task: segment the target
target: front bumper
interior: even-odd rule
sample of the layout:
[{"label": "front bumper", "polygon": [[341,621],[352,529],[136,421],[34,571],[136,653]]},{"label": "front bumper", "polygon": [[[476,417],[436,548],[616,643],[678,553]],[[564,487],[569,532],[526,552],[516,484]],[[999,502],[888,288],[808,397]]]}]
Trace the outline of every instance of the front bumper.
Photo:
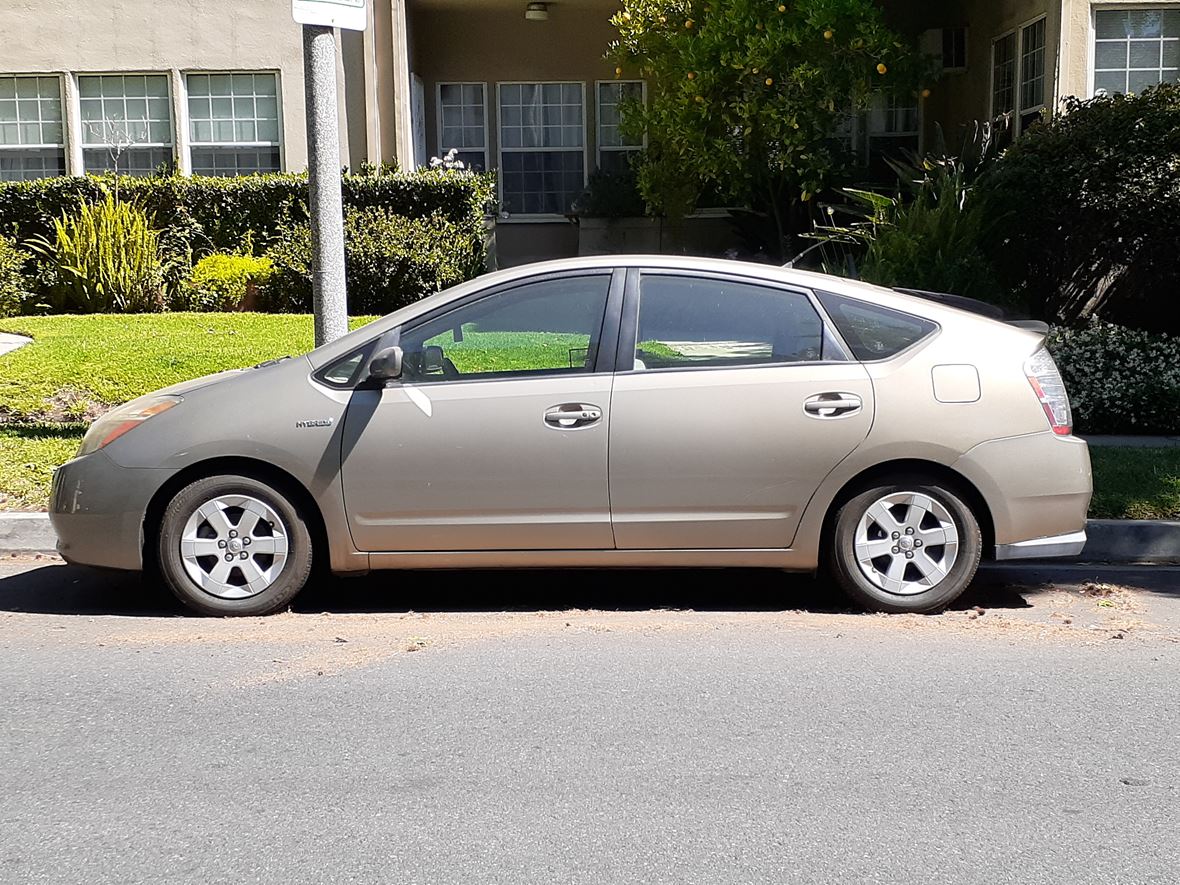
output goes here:
[{"label": "front bumper", "polygon": [[1077,556],[1081,554],[1087,540],[1085,530],[1066,534],[1006,544],[996,544],[995,557],[996,561],[1068,557]]},{"label": "front bumper", "polygon": [[155,493],[171,474],[170,470],[120,467],[101,450],[63,464],[54,472],[49,516],[58,538],[58,552],[68,563],[126,570],[142,569],[143,525],[147,506]]}]

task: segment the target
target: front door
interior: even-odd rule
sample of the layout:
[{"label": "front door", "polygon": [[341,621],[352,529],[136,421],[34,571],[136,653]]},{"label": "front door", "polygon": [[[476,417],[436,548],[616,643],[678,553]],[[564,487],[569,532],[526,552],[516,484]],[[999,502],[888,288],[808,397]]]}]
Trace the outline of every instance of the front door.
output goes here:
[{"label": "front door", "polygon": [[[516,550],[613,548],[607,480],[607,446],[610,423],[611,366],[598,370],[599,350],[613,352],[614,330],[607,330],[612,346],[602,347],[604,318],[612,290],[612,273],[599,271],[518,283],[483,296],[418,325],[393,332],[381,344],[399,344],[405,353],[403,378],[382,388],[357,390],[347,410],[342,443],[342,471],[346,506],[355,545],[362,551]],[[614,295],[621,296],[621,275]]]},{"label": "front door", "polygon": [[722,276],[662,271],[643,274],[629,284],[619,364],[611,404],[610,483],[615,541],[620,549],[785,548],[791,544],[801,515],[818,484],[869,434],[874,408],[872,384],[863,366],[850,360],[825,330],[819,315],[806,293]]}]

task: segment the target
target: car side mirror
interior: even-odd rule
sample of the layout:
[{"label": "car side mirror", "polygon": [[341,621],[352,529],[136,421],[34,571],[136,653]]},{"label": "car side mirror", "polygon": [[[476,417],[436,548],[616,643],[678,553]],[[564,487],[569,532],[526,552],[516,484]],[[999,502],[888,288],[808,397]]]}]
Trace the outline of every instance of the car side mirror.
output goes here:
[{"label": "car side mirror", "polygon": [[368,374],[370,379],[383,382],[397,379],[403,374],[403,351],[401,347],[396,345],[381,349],[374,355],[369,364]]}]

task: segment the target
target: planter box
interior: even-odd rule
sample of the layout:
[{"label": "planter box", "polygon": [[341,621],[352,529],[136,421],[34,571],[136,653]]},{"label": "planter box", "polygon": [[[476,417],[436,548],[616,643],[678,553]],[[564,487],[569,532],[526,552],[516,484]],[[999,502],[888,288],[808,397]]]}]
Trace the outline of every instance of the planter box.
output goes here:
[{"label": "planter box", "polygon": [[657,253],[661,251],[661,220],[647,217],[608,218],[584,217],[579,219],[578,252],[579,256],[630,253]]},{"label": "planter box", "polygon": [[738,244],[729,217],[724,214],[699,214],[673,222],[658,218],[639,217],[619,218],[579,218],[578,256],[635,253],[658,254],[674,254],[719,257]]}]

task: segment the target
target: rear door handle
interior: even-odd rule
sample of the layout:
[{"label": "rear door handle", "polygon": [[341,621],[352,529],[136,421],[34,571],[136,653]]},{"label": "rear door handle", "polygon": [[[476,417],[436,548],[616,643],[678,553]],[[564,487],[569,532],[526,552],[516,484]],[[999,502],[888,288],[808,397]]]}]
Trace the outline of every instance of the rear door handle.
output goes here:
[{"label": "rear door handle", "polygon": [[816,395],[807,399],[804,404],[804,409],[809,415],[819,418],[829,418],[849,416],[855,414],[861,410],[863,405],[862,400],[854,394],[834,392]]},{"label": "rear door handle", "polygon": [[589,426],[598,423],[602,418],[603,414],[601,408],[593,404],[579,403],[566,403],[550,407],[544,414],[544,421],[548,426],[558,429],[576,429]]}]

